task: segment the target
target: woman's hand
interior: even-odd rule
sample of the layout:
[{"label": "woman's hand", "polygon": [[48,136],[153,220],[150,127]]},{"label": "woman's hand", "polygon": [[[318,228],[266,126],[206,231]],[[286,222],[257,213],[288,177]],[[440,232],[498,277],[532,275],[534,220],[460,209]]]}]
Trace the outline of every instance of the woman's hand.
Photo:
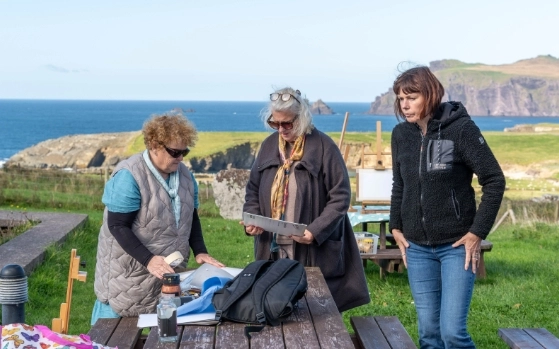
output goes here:
[{"label": "woman's hand", "polygon": [[482,239],[476,235],[470,232],[469,232],[459,240],[452,245],[452,247],[457,247],[461,245],[465,246],[466,255],[465,260],[465,270],[469,270],[468,269],[471,262],[472,270],[474,274],[477,272],[477,268],[479,264],[480,257],[481,243]]},{"label": "woman's hand", "polygon": [[302,244],[310,244],[314,241],[314,237],[310,231],[306,230],[305,230],[303,236],[290,235],[289,237],[295,241]]},{"label": "woman's hand", "polygon": [[201,254],[196,255],[195,259],[198,264],[201,264],[206,263],[221,268],[226,266],[208,254],[204,253],[199,253]]},{"label": "woman's hand", "polygon": [[403,261],[406,268],[407,268],[407,265],[406,250],[409,246],[409,244],[405,238],[401,230],[397,229],[392,229],[392,234],[394,238],[397,245],[401,252]]},{"label": "woman's hand", "polygon": [[160,256],[153,256],[149,262],[147,266],[148,271],[153,275],[158,278],[161,279],[163,278],[163,274],[168,273],[175,273],[175,272],[171,266],[166,262],[165,263],[164,257]]},{"label": "woman's hand", "polygon": [[[245,226],[245,233],[252,236],[262,234],[264,230],[262,228],[254,226],[255,225],[248,225],[250,226]],[[239,222],[240,225],[244,225],[244,222],[242,221]]]}]

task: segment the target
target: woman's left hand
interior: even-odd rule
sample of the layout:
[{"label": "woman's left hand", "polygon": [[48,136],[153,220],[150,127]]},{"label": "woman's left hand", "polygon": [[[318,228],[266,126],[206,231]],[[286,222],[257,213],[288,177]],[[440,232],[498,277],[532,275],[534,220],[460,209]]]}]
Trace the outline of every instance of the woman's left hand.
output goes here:
[{"label": "woman's left hand", "polygon": [[452,245],[452,247],[457,247],[461,245],[465,246],[466,255],[465,262],[465,270],[469,270],[468,269],[471,262],[472,267],[472,271],[474,274],[477,272],[477,268],[479,264],[480,257],[481,243],[482,239],[476,235],[470,232],[469,232],[459,240]]},{"label": "woman's left hand", "polygon": [[211,255],[205,253],[201,253],[201,254],[196,255],[195,259],[198,264],[200,264],[207,263],[221,268],[226,266],[214,258],[210,256]]},{"label": "woman's left hand", "polygon": [[293,235],[289,236],[295,241],[302,244],[310,244],[314,241],[314,237],[310,231],[306,230],[304,232],[304,236],[299,236]]}]

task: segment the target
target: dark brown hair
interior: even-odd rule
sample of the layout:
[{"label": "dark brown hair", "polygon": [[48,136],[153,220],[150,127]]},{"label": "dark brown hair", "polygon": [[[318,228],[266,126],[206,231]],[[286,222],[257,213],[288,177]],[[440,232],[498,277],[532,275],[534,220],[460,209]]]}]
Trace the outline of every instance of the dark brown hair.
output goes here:
[{"label": "dark brown hair", "polygon": [[418,66],[405,71],[398,76],[394,82],[393,86],[393,90],[396,95],[396,99],[394,103],[394,112],[398,119],[405,120],[404,114],[400,106],[400,103],[397,95],[401,92],[408,94],[413,93],[418,93],[422,95],[425,101],[420,114],[421,119],[434,114],[440,104],[445,92],[444,88],[440,82],[427,66]]}]

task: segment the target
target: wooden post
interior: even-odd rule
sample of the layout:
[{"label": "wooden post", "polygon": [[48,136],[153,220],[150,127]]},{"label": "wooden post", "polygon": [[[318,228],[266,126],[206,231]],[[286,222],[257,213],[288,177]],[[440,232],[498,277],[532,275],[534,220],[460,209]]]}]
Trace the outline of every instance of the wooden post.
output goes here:
[{"label": "wooden post", "polygon": [[341,136],[340,134],[339,146],[338,144],[340,151],[342,146],[345,133],[348,119],[349,117],[349,112],[346,112],[345,115],[343,124],[342,129]]},{"label": "wooden post", "polygon": [[108,181],[108,176],[109,178],[108,171],[108,167],[105,167],[104,170],[104,179],[105,185]]},{"label": "wooden post", "polygon": [[554,221],[557,222],[559,217],[559,202],[556,203],[554,218]]}]

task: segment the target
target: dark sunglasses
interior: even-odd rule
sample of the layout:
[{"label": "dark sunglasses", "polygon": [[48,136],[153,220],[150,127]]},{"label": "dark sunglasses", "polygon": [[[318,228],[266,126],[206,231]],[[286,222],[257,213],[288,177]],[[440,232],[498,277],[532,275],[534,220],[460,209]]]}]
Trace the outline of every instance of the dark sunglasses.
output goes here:
[{"label": "dark sunglasses", "polygon": [[164,145],[163,146],[169,155],[174,158],[185,157],[190,151],[191,150],[187,147],[186,149],[182,150],[170,148]]},{"label": "dark sunglasses", "polygon": [[271,120],[272,116],[272,115],[268,118],[267,123],[272,129],[279,130],[280,127],[282,127],[286,130],[290,130],[294,127],[294,123],[297,118],[296,116],[292,121],[283,122],[279,122],[273,121]]},{"label": "dark sunglasses", "polygon": [[[282,101],[286,102],[293,98],[300,104],[300,102],[298,98],[292,94],[290,93],[271,93],[270,96],[270,100],[272,101],[276,101],[281,98]],[[294,92],[300,96],[300,92],[301,91],[297,90]]]}]

